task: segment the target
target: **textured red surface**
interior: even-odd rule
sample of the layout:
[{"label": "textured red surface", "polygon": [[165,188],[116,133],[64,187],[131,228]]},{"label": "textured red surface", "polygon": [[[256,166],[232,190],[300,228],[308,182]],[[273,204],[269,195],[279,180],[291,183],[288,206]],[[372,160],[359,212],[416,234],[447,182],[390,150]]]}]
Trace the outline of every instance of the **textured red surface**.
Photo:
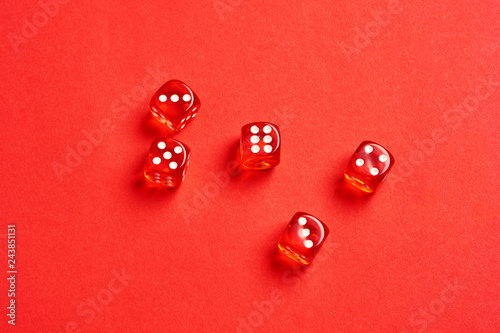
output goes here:
[{"label": "textured red surface", "polygon": [[[7,271],[6,228],[10,222],[18,226],[17,332],[249,332],[499,332],[499,274],[499,95],[500,13],[498,1],[435,1],[431,2],[343,1],[186,0],[182,1],[145,1],[70,2],[60,5],[44,23],[41,5],[35,1],[14,1],[0,11],[2,45],[1,78],[1,218],[0,259],[2,270]],[[174,192],[146,188],[140,174],[152,139],[166,134],[149,115],[148,101],[159,86],[171,78],[179,78],[192,87],[203,103],[198,117],[175,137],[191,147],[192,159],[184,184]],[[273,256],[277,242],[288,220],[298,211],[309,212],[324,221],[330,229],[329,238],[311,266],[302,272]],[[270,121],[279,125],[283,142],[281,164],[269,173],[238,173],[232,164],[242,125],[254,121]],[[342,184],[343,168],[362,140],[372,140],[388,147],[397,162],[375,195],[363,198]],[[7,312],[7,280],[0,279],[0,308]],[[0,331],[12,329],[2,313]],[[133,276],[116,280],[117,273]],[[27,22],[44,26],[34,29]]]}]

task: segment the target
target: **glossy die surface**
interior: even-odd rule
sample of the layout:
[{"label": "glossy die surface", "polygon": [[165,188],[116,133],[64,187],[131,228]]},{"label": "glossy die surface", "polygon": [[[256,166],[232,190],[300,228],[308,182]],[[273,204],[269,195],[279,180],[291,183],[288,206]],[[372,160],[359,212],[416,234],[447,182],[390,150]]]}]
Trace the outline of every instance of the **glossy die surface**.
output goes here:
[{"label": "glossy die surface", "polygon": [[147,179],[155,183],[168,187],[176,187],[180,185],[184,179],[190,156],[190,150],[186,145],[176,140],[168,138],[161,138],[154,141],[150,148],[146,163],[145,162],[144,174]]},{"label": "glossy die surface", "polygon": [[279,241],[278,246],[279,249],[290,258],[302,264],[309,265],[325,241],[329,233],[328,227],[317,218],[309,214],[301,212],[296,213],[288,224]]},{"label": "glossy die surface", "polygon": [[380,145],[374,142],[368,141],[363,141],[351,158],[345,170],[344,174],[347,180],[355,186],[364,191],[370,193],[374,192],[381,182],[383,182],[394,163],[394,158],[390,152]]},{"label": "glossy die surface", "polygon": [[173,131],[178,131],[182,129],[196,116],[201,104],[199,99],[192,89],[184,83],[178,80],[171,80],[164,84],[153,96],[150,103],[150,110],[153,116],[160,122],[165,125]]},{"label": "glossy die surface", "polygon": [[243,167],[249,169],[257,169],[261,170],[271,168],[279,164],[280,160],[281,142],[279,130],[278,126],[267,122],[254,122],[246,125],[242,127],[240,144],[241,162]]}]

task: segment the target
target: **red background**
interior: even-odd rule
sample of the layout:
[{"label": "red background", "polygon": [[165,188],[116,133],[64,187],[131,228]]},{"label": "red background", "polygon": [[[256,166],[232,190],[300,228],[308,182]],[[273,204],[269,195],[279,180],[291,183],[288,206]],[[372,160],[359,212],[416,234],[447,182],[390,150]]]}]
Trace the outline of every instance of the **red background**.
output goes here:
[{"label": "red background", "polygon": [[[2,270],[7,271],[6,225],[17,224],[17,332],[237,332],[388,332],[499,332],[499,237],[499,96],[500,10],[498,1],[436,1],[431,2],[343,1],[186,0],[182,1],[110,1],[95,3],[72,1],[49,8],[50,18],[36,1],[17,1],[4,5],[0,15],[2,44],[1,78],[1,218],[0,258]],[[200,114],[188,127],[173,136],[191,147],[192,158],[185,182],[177,191],[161,191],[148,188],[140,174],[151,141],[167,133],[148,115],[148,99],[163,82],[173,78],[181,79],[193,88],[203,102]],[[228,174],[227,164],[233,160],[241,126],[252,121],[273,121],[282,128],[282,163],[271,172]],[[323,219],[332,233],[311,267],[300,271],[279,261],[274,254],[277,241],[288,220],[300,209]],[[342,169],[358,144],[365,139],[378,142],[390,150],[397,161],[383,186],[371,197],[360,196],[342,183]],[[0,330],[7,331],[7,281],[2,278]],[[131,278],[120,284],[113,275],[123,271]],[[67,162],[69,151],[76,150],[85,155]],[[375,18],[377,11],[393,8],[393,13]],[[106,133],[96,131],[102,122],[110,127]],[[93,133],[94,145],[88,147],[87,134]],[[95,300],[98,309],[85,305]],[[40,27],[29,30],[32,21]]]}]

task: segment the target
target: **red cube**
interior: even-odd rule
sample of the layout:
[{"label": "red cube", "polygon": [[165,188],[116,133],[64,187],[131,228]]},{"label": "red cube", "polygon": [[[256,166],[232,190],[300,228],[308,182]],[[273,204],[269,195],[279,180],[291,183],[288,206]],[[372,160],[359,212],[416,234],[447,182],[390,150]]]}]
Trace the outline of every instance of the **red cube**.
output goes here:
[{"label": "red cube", "polygon": [[395,160],[391,153],[386,149],[377,143],[370,141],[364,141],[357,149],[348,164],[344,172],[346,179],[355,186],[363,191],[370,193],[374,192],[380,183],[384,181]]},{"label": "red cube", "polygon": [[296,213],[288,224],[278,243],[278,248],[290,258],[304,265],[309,265],[314,258],[325,241],[329,233],[329,230],[327,226],[317,218],[309,214],[302,212]]},{"label": "red cube", "polygon": [[186,145],[179,141],[169,138],[159,138],[154,141],[150,148],[148,157],[145,164],[144,174],[147,179],[157,184],[167,187],[176,187],[180,185],[184,179],[190,157],[190,150]]},{"label": "red cube", "polygon": [[160,122],[173,131],[180,131],[196,116],[200,108],[201,104],[198,97],[191,88],[184,83],[178,80],[172,80],[167,82],[155,93],[150,102],[150,110],[153,116]]},{"label": "red cube", "polygon": [[268,122],[254,122],[243,126],[241,132],[240,149],[242,166],[247,169],[251,169],[262,170],[272,168],[280,163],[281,140],[278,126]]}]

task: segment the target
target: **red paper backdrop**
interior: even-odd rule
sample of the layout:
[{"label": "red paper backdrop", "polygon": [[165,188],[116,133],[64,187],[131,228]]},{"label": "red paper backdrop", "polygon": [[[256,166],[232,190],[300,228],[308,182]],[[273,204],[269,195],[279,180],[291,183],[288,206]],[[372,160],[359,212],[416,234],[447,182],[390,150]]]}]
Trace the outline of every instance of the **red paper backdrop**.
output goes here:
[{"label": "red paper backdrop", "polygon": [[[500,6],[498,1],[354,1],[215,0],[90,2],[41,0],[6,3],[0,13],[2,45],[1,77],[1,214],[0,263],[7,277],[7,224],[17,224],[16,330],[20,332],[496,332],[500,331],[499,300],[499,100]],[[151,190],[142,180],[141,171],[150,142],[166,133],[148,114],[148,100],[158,86],[172,77],[186,81],[200,97],[203,105],[198,117],[176,137],[192,148],[192,160],[184,184],[176,191]],[[241,126],[251,121],[272,121],[282,127],[282,163],[270,172],[229,174],[228,166],[234,159]],[[286,265],[274,256],[277,240],[292,214],[300,210],[316,215],[329,226],[331,233],[315,262],[304,271]],[[361,196],[342,183],[343,167],[359,143],[366,139],[381,143],[393,153],[397,163],[384,183],[372,197]],[[7,322],[7,279],[0,283],[1,332],[13,329]]]}]

